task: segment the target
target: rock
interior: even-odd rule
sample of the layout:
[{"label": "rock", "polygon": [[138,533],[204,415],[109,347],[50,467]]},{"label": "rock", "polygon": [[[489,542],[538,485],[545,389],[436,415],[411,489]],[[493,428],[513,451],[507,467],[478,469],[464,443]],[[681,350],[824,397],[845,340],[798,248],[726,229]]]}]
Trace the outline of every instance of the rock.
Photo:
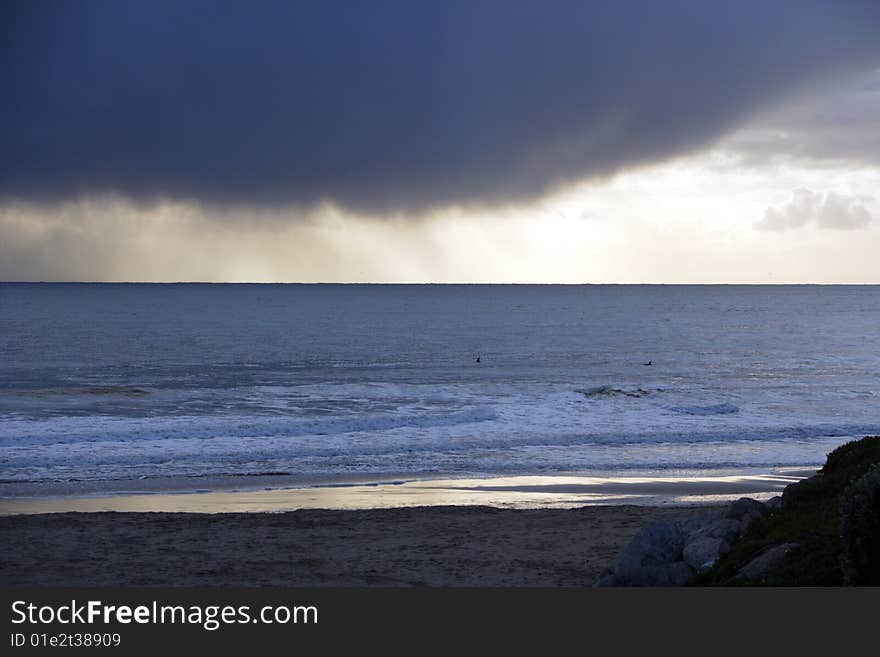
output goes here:
[{"label": "rock", "polygon": [[776,496],[771,498],[764,503],[764,505],[768,511],[773,511],[777,510],[781,508],[783,499],[782,496]]},{"label": "rock", "polygon": [[[677,561],[689,571],[689,567],[680,561],[683,547],[683,537],[676,523],[665,521],[658,521],[645,526],[620,553],[613,568],[615,583],[619,585],[640,586],[675,586],[672,582],[681,579],[685,574],[680,566],[671,567]],[[694,573],[690,572],[684,582]]]},{"label": "rock", "polygon": [[729,551],[729,544],[722,538],[702,537],[690,542],[686,544],[683,550],[683,559],[685,563],[697,572],[701,572],[709,569],[717,560],[721,555]]},{"label": "rock", "polygon": [[679,528],[684,537],[685,544],[686,543],[701,535],[702,530],[710,524],[722,517],[722,512],[715,510],[705,513],[690,517],[678,523]]},{"label": "rock", "polygon": [[742,521],[746,520],[750,521],[755,518],[763,515],[767,510],[763,503],[751,498],[744,497],[737,500],[730,505],[725,512],[724,517],[731,519]]},{"label": "rock", "polygon": [[731,543],[739,537],[743,529],[743,524],[741,521],[728,518],[720,517],[706,524],[689,536],[693,540],[707,538],[722,539],[728,543]]},{"label": "rock", "polygon": [[683,536],[675,523],[667,521],[656,521],[642,528],[625,548],[621,552],[615,564],[614,572],[619,575],[622,570],[641,568],[648,566],[670,563],[680,558],[683,545]]},{"label": "rock", "polygon": [[787,507],[796,504],[813,491],[822,478],[822,474],[817,474],[811,477],[794,483],[789,485],[783,490],[782,499],[782,506]]},{"label": "rock", "polygon": [[764,551],[740,569],[735,579],[747,581],[759,581],[765,579],[783,560],[790,551],[799,545],[795,543],[786,543],[774,546]]},{"label": "rock", "polygon": [[604,574],[597,579],[593,586],[597,588],[608,587],[612,587],[617,586],[617,581],[613,573],[607,573],[609,574]]},{"label": "rock", "polygon": [[693,578],[695,574],[694,570],[684,562],[676,562],[669,566],[666,573],[669,579],[668,583],[661,585],[668,586],[683,586]]},{"label": "rock", "polygon": [[615,573],[613,586],[629,586],[633,587],[646,586],[674,587],[683,586],[694,576],[695,572],[692,568],[682,561],[643,567],[639,569],[628,571],[623,575]]}]

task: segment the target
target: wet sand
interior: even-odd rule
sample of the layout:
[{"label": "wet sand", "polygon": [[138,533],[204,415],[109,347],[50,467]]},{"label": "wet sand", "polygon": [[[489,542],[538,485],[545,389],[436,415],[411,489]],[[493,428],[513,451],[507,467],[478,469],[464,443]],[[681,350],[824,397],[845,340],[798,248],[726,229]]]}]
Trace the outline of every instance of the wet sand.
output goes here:
[{"label": "wet sand", "polygon": [[236,482],[239,487],[230,487],[230,482],[211,481],[214,490],[192,489],[192,482],[176,482],[177,492],[156,492],[136,489],[120,494],[24,496],[0,497],[0,515],[11,514],[114,511],[206,513],[250,512],[282,512],[300,509],[339,509],[343,510],[438,506],[488,506],[519,509],[542,508],[568,509],[589,505],[635,505],[646,506],[700,504],[719,504],[745,495],[763,500],[781,493],[785,486],[813,473],[815,469],[786,469],[762,474],[600,477],[596,476],[521,476],[468,479],[449,479],[339,483],[286,487],[283,480],[266,481],[263,488],[253,487],[253,480]]},{"label": "wet sand", "polygon": [[442,506],[357,510],[304,509],[285,513],[77,513],[0,516],[0,530],[4,547],[0,573],[1,586],[465,586],[590,586],[643,524],[659,518],[681,518],[706,511],[705,507],[643,506],[616,505],[560,509],[506,509],[472,506]]}]

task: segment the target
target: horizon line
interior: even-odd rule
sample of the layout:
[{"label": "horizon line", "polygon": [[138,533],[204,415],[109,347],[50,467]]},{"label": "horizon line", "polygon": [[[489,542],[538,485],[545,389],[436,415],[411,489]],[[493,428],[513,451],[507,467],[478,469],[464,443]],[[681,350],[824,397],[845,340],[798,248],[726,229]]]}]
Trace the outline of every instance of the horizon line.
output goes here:
[{"label": "horizon line", "polygon": [[187,280],[173,281],[76,280],[72,281],[32,280],[3,280],[0,284],[14,284],[33,285],[42,284],[65,285],[303,285],[388,286],[554,286],[739,286],[879,286],[880,282],[846,283],[800,282],[444,282],[424,281],[420,282],[390,281],[375,282],[363,281],[191,281]]}]

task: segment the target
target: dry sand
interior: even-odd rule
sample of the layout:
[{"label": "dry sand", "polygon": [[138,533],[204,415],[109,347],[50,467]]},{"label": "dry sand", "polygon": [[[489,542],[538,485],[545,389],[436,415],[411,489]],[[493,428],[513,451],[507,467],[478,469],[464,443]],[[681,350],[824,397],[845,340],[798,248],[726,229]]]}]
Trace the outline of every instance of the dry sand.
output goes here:
[{"label": "dry sand", "polygon": [[705,507],[661,507],[616,505],[561,509],[503,509],[479,506],[443,506],[358,510],[303,509],[285,513],[76,513],[0,516],[4,555],[0,571],[0,585],[5,586],[461,586],[589,586],[644,523],[663,518],[682,518],[707,511]]}]

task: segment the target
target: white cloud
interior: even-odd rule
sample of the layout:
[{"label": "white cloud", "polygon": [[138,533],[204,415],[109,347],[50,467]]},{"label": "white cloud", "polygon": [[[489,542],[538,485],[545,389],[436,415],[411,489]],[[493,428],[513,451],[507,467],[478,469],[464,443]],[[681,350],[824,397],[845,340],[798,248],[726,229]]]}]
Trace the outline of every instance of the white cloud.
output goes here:
[{"label": "white cloud", "polygon": [[822,228],[848,230],[864,228],[872,221],[872,216],[865,204],[870,201],[871,197],[861,196],[852,196],[834,192],[818,193],[804,187],[792,191],[792,199],[783,205],[767,208],[762,219],[754,224],[756,229],[768,231],[781,231],[805,227],[812,224]]},{"label": "white cloud", "polygon": [[[818,230],[819,226],[861,225],[866,212],[878,216],[880,204],[870,198],[880,187],[880,169],[871,167],[799,166],[799,162],[743,164],[726,151],[716,151],[573,186],[533,204],[495,208],[451,208],[422,217],[364,217],[327,204],[307,215],[284,209],[243,211],[167,201],[137,205],[120,198],[97,198],[58,204],[0,204],[0,280],[257,281],[465,282],[868,283],[880,283],[880,230]],[[783,217],[783,224],[803,222],[803,215],[788,214],[776,204],[799,186],[810,230],[756,231],[743,218],[759,218],[768,206]]]}]

